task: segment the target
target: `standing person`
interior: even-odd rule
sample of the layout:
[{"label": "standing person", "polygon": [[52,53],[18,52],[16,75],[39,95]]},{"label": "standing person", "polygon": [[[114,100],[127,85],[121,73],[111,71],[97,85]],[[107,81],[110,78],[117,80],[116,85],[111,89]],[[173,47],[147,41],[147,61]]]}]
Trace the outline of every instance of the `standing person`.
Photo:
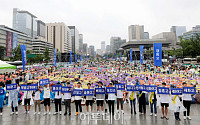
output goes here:
[{"label": "standing person", "polygon": [[[29,114],[31,102],[32,94],[34,92],[30,91],[24,91],[23,100],[24,100],[23,104],[24,102],[25,112],[23,112],[27,114],[28,112]],[[28,104],[28,108],[27,106]]]},{"label": "standing person", "polygon": [[136,112],[136,106],[135,108],[136,102],[136,92],[132,91],[133,92],[129,92],[130,105],[131,109],[131,114],[133,114],[133,106],[134,108],[134,114],[138,114]]},{"label": "standing person", "polygon": [[[76,117],[79,113],[78,110],[79,107],[80,112],[82,112],[82,108],[81,103],[82,99],[81,96],[75,96],[75,101],[76,111],[76,115],[75,113]],[[79,81],[77,84],[77,88],[74,89],[77,89],[82,90],[81,85],[81,83]]]},{"label": "standing person", "polygon": [[[62,115],[62,106],[61,108],[62,95],[61,90],[57,91],[55,93],[55,99],[54,97],[55,103],[55,111],[54,115],[57,115],[58,113],[58,105],[59,107],[59,114]],[[57,85],[60,85],[60,83],[59,81]]]},{"label": "standing person", "polygon": [[[191,94],[184,94],[182,95],[183,105],[186,109],[186,111],[184,111],[184,117],[183,117],[185,121],[187,119],[191,120],[190,113],[190,108],[192,99]],[[185,81],[183,84],[183,87],[187,87],[187,83]],[[186,113],[187,111],[187,115]]]},{"label": "standing person", "polygon": [[180,116],[179,118],[180,112],[183,106],[181,102],[180,101],[179,95],[171,95],[172,105],[174,111],[174,115],[176,120],[181,121]]},{"label": "standing person", "polygon": [[[105,94],[96,94],[97,107],[97,111],[98,115],[100,112],[100,105],[101,107],[101,112],[103,115],[104,106],[103,108],[104,100],[105,96],[104,98]],[[96,88],[104,88],[102,87],[102,83],[100,80],[98,83],[98,87]]]},{"label": "standing person", "polygon": [[3,82],[0,82],[0,89],[2,89],[4,93],[0,95],[0,116],[2,116],[3,111],[3,107],[5,95],[5,92],[3,86]]},{"label": "standing person", "polygon": [[124,113],[123,110],[123,92],[126,90],[117,90],[117,113],[119,113],[119,101],[121,104],[121,109],[122,115]]},{"label": "standing person", "polygon": [[[108,93],[108,101],[110,116],[112,112],[112,115],[114,115],[114,103],[116,98],[116,94],[114,93]],[[113,83],[109,83],[109,87],[113,87]]]},{"label": "standing person", "polygon": [[[65,107],[65,111],[64,115],[66,116],[67,114],[67,110],[69,107],[69,116],[71,116],[71,93],[64,93],[64,101]],[[71,82],[67,82],[67,87],[69,87],[70,83]]]},{"label": "standing person", "polygon": [[44,88],[44,96],[43,94],[44,101],[45,111],[44,115],[48,114],[47,113],[47,105],[49,108],[49,116],[51,114],[50,109],[51,111],[50,100],[50,90],[49,85],[44,85],[43,90]]},{"label": "standing person", "polygon": [[156,117],[157,115],[157,97],[156,92],[151,92],[149,97],[150,103],[150,113],[151,111],[150,116],[154,115],[153,114],[153,110],[154,108],[154,113]]},{"label": "standing person", "polygon": [[146,114],[146,103],[145,92],[141,91],[139,91],[139,110],[140,114],[143,114],[141,115]]},{"label": "standing person", "polygon": [[[86,100],[87,112],[89,112],[89,104],[91,108],[91,113],[93,110],[93,105],[94,99],[93,101],[93,96],[86,96]],[[87,85],[89,90],[90,88],[91,90],[91,84],[89,83]]]},{"label": "standing person", "polygon": [[[160,118],[163,119],[165,118],[166,120],[170,120],[169,119],[167,116],[169,104],[169,94],[160,94],[160,101],[162,109],[162,114],[163,116]],[[163,82],[162,85],[162,87],[166,87],[166,83]]]},{"label": "standing person", "polygon": [[40,103],[40,94],[41,92],[39,87],[38,90],[35,91],[34,100],[35,109],[35,113],[33,114],[37,114],[37,105],[39,109],[38,115],[40,115],[41,110]]}]

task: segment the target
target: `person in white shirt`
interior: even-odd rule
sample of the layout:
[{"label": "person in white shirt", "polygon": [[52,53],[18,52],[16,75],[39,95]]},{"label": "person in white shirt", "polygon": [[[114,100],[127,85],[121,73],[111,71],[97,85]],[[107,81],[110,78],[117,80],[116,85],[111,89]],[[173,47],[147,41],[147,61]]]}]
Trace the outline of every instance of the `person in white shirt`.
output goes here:
[{"label": "person in white shirt", "polygon": [[119,114],[119,101],[121,104],[121,111],[123,114],[123,92],[126,90],[117,90],[117,111]]},{"label": "person in white shirt", "polygon": [[[94,99],[93,101],[93,96],[86,96],[86,100],[87,112],[89,112],[89,104],[91,108],[91,113],[93,110],[93,105]],[[90,86],[91,88],[91,84],[89,82],[87,85],[89,90],[90,88],[91,90]]]},{"label": "person in white shirt", "polygon": [[35,109],[35,113],[34,114],[38,113],[37,112],[37,105],[39,109],[38,115],[39,115],[41,111],[40,102],[40,94],[41,92],[39,87],[38,90],[35,91],[34,101]]},{"label": "person in white shirt", "polygon": [[[182,95],[183,105],[186,109],[186,111],[184,111],[184,119],[185,121],[187,117],[190,121],[191,120],[190,113],[190,108],[192,99],[191,94],[184,94]],[[183,87],[187,87],[187,83],[185,81],[183,84]],[[186,113],[187,111],[187,115],[186,117]]]},{"label": "person in white shirt", "polygon": [[44,96],[43,94],[44,101],[45,111],[44,115],[48,114],[47,113],[47,105],[49,108],[49,116],[51,114],[50,109],[51,111],[50,100],[50,90],[49,85],[44,85],[43,90],[44,88]]},{"label": "person in white shirt", "polygon": [[[103,114],[104,106],[103,108],[104,100],[105,96],[104,98],[105,94],[96,94],[97,107],[97,111],[99,115],[100,109],[99,109],[101,105],[101,110]],[[98,87],[96,88],[104,88],[102,87],[102,83],[100,80],[98,83]]]},{"label": "person in white shirt", "polygon": [[[69,109],[69,117],[71,114],[71,93],[64,93],[64,100],[65,108],[65,112],[64,114],[66,117],[67,113],[67,109]],[[67,82],[67,86],[69,87],[70,83],[71,82]]]},{"label": "person in white shirt", "polygon": [[[162,109],[162,115],[164,115],[160,118],[163,119],[165,118],[167,121],[169,118],[167,116],[169,104],[169,98],[170,100],[169,95],[170,94],[160,94],[160,101]],[[166,83],[163,82],[162,85],[162,87],[166,87]]]},{"label": "person in white shirt", "polygon": [[[78,106],[81,113],[82,112],[82,108],[81,103],[82,99],[81,96],[75,96],[75,101],[76,111],[76,115],[75,113],[76,117],[79,113],[78,110]],[[77,88],[74,89],[77,89],[82,90],[81,85],[81,83],[79,81],[77,84]]]},{"label": "person in white shirt", "polygon": [[[114,115],[114,103],[116,98],[116,94],[114,93],[108,93],[108,101],[110,116],[112,111],[112,115]],[[109,87],[113,87],[113,83],[109,83]],[[112,110],[111,108],[112,106]],[[106,89],[107,89],[107,88],[106,87]]]},{"label": "person in white shirt", "polygon": [[[25,112],[23,113],[29,113],[30,110],[31,100],[33,92],[34,91],[24,91],[24,96],[23,94],[24,102]],[[29,84],[28,84],[26,85],[31,85]],[[27,107],[28,104],[28,109]]]},{"label": "person in white shirt", "polygon": [[[58,113],[58,105],[59,107],[59,114],[62,115],[62,106],[61,108],[62,95],[61,90],[57,91],[55,93],[55,99],[54,97],[55,105],[55,111],[54,115],[57,115]],[[58,82],[57,85],[60,85],[60,82]]]}]

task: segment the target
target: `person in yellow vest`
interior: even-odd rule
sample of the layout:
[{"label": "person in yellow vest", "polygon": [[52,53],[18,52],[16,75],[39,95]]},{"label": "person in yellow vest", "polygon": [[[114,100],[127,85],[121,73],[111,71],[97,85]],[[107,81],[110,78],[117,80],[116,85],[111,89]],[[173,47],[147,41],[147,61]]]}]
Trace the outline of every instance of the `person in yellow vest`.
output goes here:
[{"label": "person in yellow vest", "polygon": [[156,117],[157,115],[157,96],[156,92],[150,92],[149,95],[150,111],[151,112],[150,115],[151,117],[153,114],[153,110]]},{"label": "person in yellow vest", "polygon": [[136,102],[136,94],[138,94],[134,91],[130,92],[129,93],[130,104],[131,110],[131,114],[133,114],[133,106],[134,108],[134,114],[138,114],[136,112],[136,106],[135,108]]}]

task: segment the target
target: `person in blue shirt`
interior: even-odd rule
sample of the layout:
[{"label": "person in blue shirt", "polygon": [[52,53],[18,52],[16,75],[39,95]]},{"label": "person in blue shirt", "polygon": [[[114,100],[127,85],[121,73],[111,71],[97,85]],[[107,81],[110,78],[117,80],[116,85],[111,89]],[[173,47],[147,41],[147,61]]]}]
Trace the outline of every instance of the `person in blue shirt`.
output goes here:
[{"label": "person in blue shirt", "polygon": [[3,108],[4,100],[5,96],[5,92],[3,86],[3,82],[0,82],[0,89],[3,90],[3,91],[2,95],[0,92],[0,116],[2,116]]}]

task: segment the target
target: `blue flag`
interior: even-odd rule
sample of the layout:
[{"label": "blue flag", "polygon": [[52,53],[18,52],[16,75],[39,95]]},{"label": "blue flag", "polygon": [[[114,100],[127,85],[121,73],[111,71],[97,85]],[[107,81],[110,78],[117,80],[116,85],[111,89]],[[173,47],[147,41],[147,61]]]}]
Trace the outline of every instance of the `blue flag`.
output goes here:
[{"label": "blue flag", "polygon": [[77,54],[75,54],[75,62],[77,62]]},{"label": "blue flag", "polygon": [[107,87],[106,89],[106,93],[116,93],[116,88],[114,87]]},{"label": "blue flag", "polygon": [[172,88],[171,90],[171,94],[174,95],[182,95],[182,89],[180,88]]},{"label": "blue flag", "polygon": [[70,59],[69,64],[71,64],[72,60],[72,51],[70,51]]},{"label": "blue flag", "polygon": [[127,92],[128,91],[136,91],[136,89],[134,85],[126,85]]},{"label": "blue flag", "polygon": [[24,71],[25,70],[26,60],[26,45],[20,45],[21,49],[22,56],[23,70]]},{"label": "blue flag", "polygon": [[162,43],[154,43],[154,66],[162,66]]},{"label": "blue flag", "polygon": [[117,89],[118,90],[125,90],[125,84],[115,84],[115,86]]},{"label": "blue flag", "polygon": [[84,54],[83,56],[83,60],[85,60]]},{"label": "blue flag", "polygon": [[78,89],[74,89],[72,93],[72,96],[82,96],[82,90]]},{"label": "blue flag", "polygon": [[196,94],[196,92],[195,87],[183,87],[183,94]]},{"label": "blue flag", "polygon": [[80,62],[81,60],[81,54],[80,56]]},{"label": "blue flag", "polygon": [[17,83],[13,83],[15,84],[6,84],[6,90],[12,90],[17,89]]},{"label": "blue flag", "polygon": [[149,92],[155,92],[157,90],[157,86],[155,85],[146,85],[146,91]]},{"label": "blue flag", "polygon": [[57,59],[56,56],[56,52],[54,48],[54,66],[56,66]]},{"label": "blue flag", "polygon": [[95,94],[105,94],[105,88],[95,88]]},{"label": "blue flag", "polygon": [[130,61],[133,62],[132,55],[132,49],[130,49]]},{"label": "blue flag", "polygon": [[144,46],[140,46],[140,63],[143,64],[143,50]]},{"label": "blue flag", "polygon": [[62,86],[61,91],[63,93],[71,93],[71,87],[66,86]]},{"label": "blue flag", "polygon": [[169,88],[163,87],[157,87],[157,93],[160,94],[169,94]]},{"label": "blue flag", "polygon": [[39,84],[40,85],[45,85],[49,84],[49,79],[40,79]]},{"label": "blue flag", "polygon": [[92,89],[83,89],[83,96],[93,96],[94,94],[94,90]]}]

